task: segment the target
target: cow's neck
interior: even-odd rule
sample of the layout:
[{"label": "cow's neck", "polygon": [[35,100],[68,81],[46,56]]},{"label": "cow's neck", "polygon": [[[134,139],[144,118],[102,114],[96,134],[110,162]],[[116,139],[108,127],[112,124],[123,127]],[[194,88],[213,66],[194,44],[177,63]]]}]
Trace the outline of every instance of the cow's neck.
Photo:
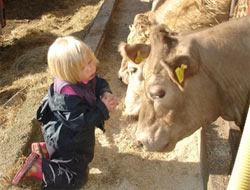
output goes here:
[{"label": "cow's neck", "polygon": [[[248,33],[250,33],[250,26],[248,21],[248,24],[238,23],[232,23],[231,22],[232,26],[225,25],[218,29],[214,28],[210,30],[201,32],[200,35],[195,34],[195,38],[198,44],[200,53],[202,66],[201,67],[210,78],[214,81],[218,88],[220,93],[221,103],[222,117],[227,120],[234,120],[239,126],[244,122],[243,117],[249,105],[249,100],[250,78],[249,76],[250,70],[249,66],[250,56],[249,52],[250,48],[250,38]],[[241,31],[236,31],[238,27],[241,27]],[[235,27],[234,25],[243,25],[241,26]]]}]

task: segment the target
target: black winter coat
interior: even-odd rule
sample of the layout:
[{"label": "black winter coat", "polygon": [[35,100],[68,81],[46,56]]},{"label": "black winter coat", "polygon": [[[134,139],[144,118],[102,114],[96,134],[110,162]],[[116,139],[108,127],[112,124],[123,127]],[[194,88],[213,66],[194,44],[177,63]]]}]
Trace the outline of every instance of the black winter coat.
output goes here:
[{"label": "black winter coat", "polygon": [[43,125],[42,128],[44,139],[47,145],[55,150],[51,157],[52,158],[61,159],[59,158],[65,159],[74,157],[74,154],[79,154],[83,153],[86,147],[94,146],[95,142],[95,128],[96,126],[104,130],[104,120],[109,119],[109,113],[104,103],[100,100],[100,96],[105,92],[111,92],[107,82],[103,79],[96,76],[96,86],[95,90],[96,96],[96,103],[91,106],[87,103],[85,99],[75,95],[67,95],[61,94],[54,92],[53,83],[50,87],[48,93],[42,101],[40,106],[37,112],[37,120],[42,122]]}]

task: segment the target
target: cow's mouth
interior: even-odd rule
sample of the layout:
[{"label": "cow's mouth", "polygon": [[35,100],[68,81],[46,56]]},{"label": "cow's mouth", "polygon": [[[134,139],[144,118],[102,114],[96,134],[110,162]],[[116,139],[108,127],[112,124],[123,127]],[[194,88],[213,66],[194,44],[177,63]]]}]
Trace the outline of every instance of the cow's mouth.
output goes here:
[{"label": "cow's mouth", "polygon": [[153,149],[155,148],[145,146],[142,142],[138,141],[137,142],[137,147],[145,150],[151,152],[171,152],[175,147],[175,145],[168,143],[161,148],[157,149]]},{"label": "cow's mouth", "polygon": [[167,143],[159,152],[170,152],[175,148],[175,144],[171,143]]},{"label": "cow's mouth", "polygon": [[161,148],[158,152],[168,152],[165,150],[168,150],[169,144],[166,144],[165,146]]}]

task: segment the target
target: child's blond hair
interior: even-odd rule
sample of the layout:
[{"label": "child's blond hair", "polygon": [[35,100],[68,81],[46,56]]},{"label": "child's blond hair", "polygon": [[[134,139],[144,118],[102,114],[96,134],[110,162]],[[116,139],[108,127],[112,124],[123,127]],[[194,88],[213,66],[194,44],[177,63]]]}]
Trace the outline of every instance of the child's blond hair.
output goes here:
[{"label": "child's blond hair", "polygon": [[58,37],[50,47],[48,51],[48,62],[49,70],[51,74],[65,81],[66,81],[70,82],[74,84],[81,81],[79,79],[79,74],[83,67],[86,63],[86,59],[89,55],[91,60],[95,61],[97,65],[98,61],[91,49],[82,41],[79,38],[71,36],[66,36],[64,37]]}]

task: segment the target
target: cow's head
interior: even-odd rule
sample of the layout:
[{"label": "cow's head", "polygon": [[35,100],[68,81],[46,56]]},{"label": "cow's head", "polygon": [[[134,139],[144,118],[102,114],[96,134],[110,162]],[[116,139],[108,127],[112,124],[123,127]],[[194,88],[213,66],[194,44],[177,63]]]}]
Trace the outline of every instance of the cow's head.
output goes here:
[{"label": "cow's head", "polygon": [[144,46],[144,44],[136,44],[132,45],[125,43],[122,42],[119,46],[119,50],[123,58],[122,64],[119,73],[119,74],[124,82],[125,78],[128,85],[124,104],[125,106],[124,114],[128,116],[138,117],[139,112],[141,105],[141,95],[142,95],[144,91],[143,66],[148,55],[150,51],[150,47],[148,46]]},{"label": "cow's head", "polygon": [[188,35],[184,36],[181,35],[173,36],[162,26],[157,26],[152,31],[150,38],[150,45],[143,45],[142,49],[151,49],[145,57],[149,57],[145,61],[143,70],[144,84],[144,92],[142,98],[142,104],[139,116],[139,123],[136,132],[136,137],[144,146],[149,151],[172,151],[178,141],[190,135],[196,130],[202,126],[206,125],[218,117],[219,109],[219,104],[217,96],[218,93],[211,76],[207,75],[208,71],[206,67],[202,67],[201,59],[198,48],[195,42]]}]

